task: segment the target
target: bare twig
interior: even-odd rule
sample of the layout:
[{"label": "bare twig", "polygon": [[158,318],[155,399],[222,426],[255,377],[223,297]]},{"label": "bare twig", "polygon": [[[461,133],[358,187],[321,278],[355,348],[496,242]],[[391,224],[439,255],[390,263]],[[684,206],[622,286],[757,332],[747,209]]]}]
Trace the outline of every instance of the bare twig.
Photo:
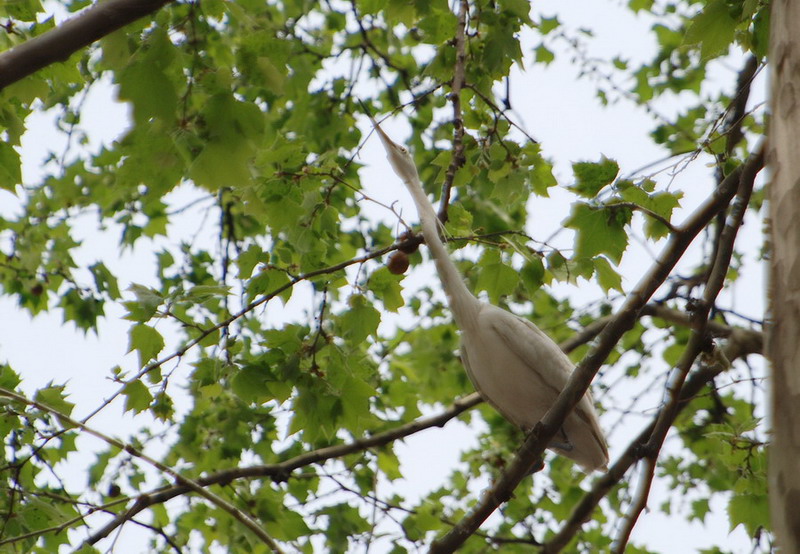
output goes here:
[{"label": "bare twig", "polygon": [[451,193],[456,173],[465,162],[463,138],[464,134],[464,127],[461,103],[461,92],[465,79],[466,47],[466,31],[468,11],[468,0],[460,0],[454,45],[456,50],[456,57],[451,88],[451,92],[448,96],[453,106],[453,120],[454,130],[453,139],[452,158],[446,172],[441,197],[438,216],[442,223],[446,223],[448,219],[448,209]]},{"label": "bare twig", "polygon": [[545,449],[557,433],[566,417],[585,393],[597,371],[622,335],[633,326],[641,310],[655,291],[664,281],[693,240],[715,215],[730,202],[743,179],[753,180],[764,164],[764,145],[743,164],[734,170],[670,237],[660,256],[630,293],[617,313],[601,332],[596,345],[576,368],[557,400],[531,432],[519,450],[515,458],[477,506],[459,522],[457,526],[431,546],[431,552],[442,553],[453,552],[467,540],[494,511],[499,505],[510,498],[514,489],[528,473],[534,461],[542,456]]},{"label": "bare twig", "polygon": [[0,90],[38,70],[54,63],[67,60],[73,53],[118,29],[158,10],[173,0],[109,0],[95,4],[57,27],[0,54]]}]

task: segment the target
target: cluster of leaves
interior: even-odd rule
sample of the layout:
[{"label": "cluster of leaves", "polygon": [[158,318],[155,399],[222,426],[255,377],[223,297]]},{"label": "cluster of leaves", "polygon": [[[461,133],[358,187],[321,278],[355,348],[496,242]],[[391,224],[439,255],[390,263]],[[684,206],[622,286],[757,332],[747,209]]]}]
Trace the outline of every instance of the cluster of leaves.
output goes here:
[{"label": "cluster of leaves", "polygon": [[[0,467],[0,541],[15,541],[21,549],[51,551],[75,536],[59,532],[82,524],[79,514],[101,510],[118,517],[147,492],[145,465],[136,453],[168,436],[169,447],[161,462],[193,480],[244,466],[279,464],[411,424],[432,407],[446,406],[473,390],[457,356],[458,334],[434,286],[414,290],[379,263],[396,241],[391,228],[362,218],[359,167],[353,160],[363,136],[357,127],[356,89],[375,90],[361,98],[381,113],[409,104],[412,146],[427,190],[437,198],[454,156],[447,144],[463,125],[463,162],[455,174],[446,230],[471,289],[535,321],[559,342],[612,310],[613,297],[584,309],[550,295],[545,284],[594,282],[609,295],[625,292],[618,268],[635,233],[654,243],[670,235],[681,194],[650,178],[621,178],[618,163],[609,159],[573,164],[574,182],[563,186],[575,199],[563,225],[575,232],[573,249],[559,249],[526,236],[527,200],[558,185],[538,143],[517,135],[494,89],[523,58],[519,34],[524,31],[542,38],[535,59],[548,64],[555,55],[548,41],[568,35],[556,18],[531,19],[526,0],[469,1],[461,109],[457,121],[445,115],[459,57],[454,38],[458,18],[445,1],[269,2],[206,0],[175,3],[98,41],[95,45],[0,91],[0,187],[20,195],[18,213],[0,219],[2,291],[32,315],[57,310],[80,330],[99,333],[109,303],[125,307],[135,367],[109,369],[125,408],[146,423],[130,438],[132,449],[108,446],[87,471],[89,490],[82,494],[46,477],[61,472],[79,433],[48,412],[10,400],[2,405]],[[355,450],[335,460],[309,458],[301,473],[228,479],[213,488],[262,524],[272,538],[305,552],[320,544],[333,553],[381,539],[393,540],[397,553],[427,543],[465,513],[479,494],[475,479],[497,476],[523,436],[484,404],[469,417],[484,422],[475,447],[441,487],[420,499],[380,491],[379,484],[404,477],[392,442]],[[707,65],[735,44],[763,58],[766,7],[760,3],[711,1],[701,7],[631,1],[631,9],[676,14],[653,28],[660,50],[656,59],[634,70],[619,60],[615,69],[636,79],[628,93],[644,106],[667,91],[700,91]],[[764,502],[763,449],[749,432],[757,427],[748,402],[734,394],[699,399],[677,426],[694,460],[666,459],[663,473],[688,489],[683,473],[706,482],[711,492],[735,491],[730,503],[731,521],[754,535],[765,523],[749,501]],[[131,125],[117,141],[95,153],[81,148],[48,161],[42,181],[20,187],[19,142],[31,113],[57,107],[59,124],[69,135],[81,136],[81,98],[106,78],[131,109]],[[572,465],[555,458],[531,495],[520,494],[507,504],[490,537],[475,535],[465,551],[480,550],[488,541],[521,551],[553,534],[583,494]],[[179,506],[149,506],[154,549],[220,544],[232,551],[253,551],[255,538],[217,505],[194,499]],[[723,124],[717,109],[732,102],[727,96],[700,99],[696,105],[655,129],[652,138],[671,152],[709,152],[724,176],[748,144],[720,141],[735,123],[741,131],[760,132],[758,117]],[[79,264],[75,227],[86,224],[89,213],[100,229],[119,230],[120,249],[167,245],[152,252],[154,284],[136,284],[123,294],[124,268],[114,269],[111,252]],[[600,389],[611,390],[617,369],[627,379],[648,372],[656,381],[664,371],[651,350],[654,343],[686,344],[686,331],[670,325],[657,329],[639,322],[617,346]],[[209,221],[219,221],[216,244],[170,242],[170,226],[180,217],[167,196],[180,187],[213,205]],[[0,51],[53,29],[37,0],[25,0],[1,6]],[[596,550],[609,546],[608,523],[624,511],[628,484],[624,481],[608,495],[609,506],[574,539],[581,548]],[[37,391],[34,399],[65,416],[73,411],[61,383]],[[266,321],[300,296],[310,315],[277,325]],[[0,384],[6,391],[19,388],[16,370],[3,367]],[[186,383],[191,405],[175,406],[175,381]],[[72,13],[88,4],[79,0],[62,3]],[[698,415],[714,408],[718,417],[699,422]],[[401,311],[415,323],[407,326],[391,314]],[[701,520],[707,496],[692,507]],[[151,415],[168,431],[155,434]],[[164,364],[181,362],[166,375]]]}]

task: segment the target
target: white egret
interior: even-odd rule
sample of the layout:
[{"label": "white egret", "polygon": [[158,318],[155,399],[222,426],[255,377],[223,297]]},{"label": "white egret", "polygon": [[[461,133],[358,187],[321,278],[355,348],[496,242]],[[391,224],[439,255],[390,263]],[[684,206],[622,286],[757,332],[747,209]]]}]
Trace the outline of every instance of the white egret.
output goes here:
[{"label": "white egret", "polygon": [[[438,227],[440,223],[433,206],[424,191],[411,155],[405,147],[392,141],[370,114],[370,119],[385,149],[392,168],[408,189],[416,206],[422,226],[422,234],[433,258],[456,323],[461,332],[461,360],[472,382],[483,398],[507,419],[527,432],[542,418],[565,386],[574,366],[554,341],[531,322],[496,306],[479,301],[468,289],[439,236]],[[607,469],[608,453],[604,435],[599,425],[591,395],[588,391],[563,423],[559,440],[550,444],[551,449],[575,461],[586,472]]]}]

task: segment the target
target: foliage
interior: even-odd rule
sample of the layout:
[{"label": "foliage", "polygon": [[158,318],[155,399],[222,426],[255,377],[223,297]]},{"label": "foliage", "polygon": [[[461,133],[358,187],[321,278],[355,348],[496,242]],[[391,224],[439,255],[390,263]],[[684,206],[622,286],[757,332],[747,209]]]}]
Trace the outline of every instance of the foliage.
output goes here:
[{"label": "foliage", "polygon": [[[652,140],[668,155],[675,174],[691,162],[710,164],[709,191],[748,159],[764,126],[764,112],[747,104],[750,80],[765,64],[769,11],[764,1],[628,2],[631,12],[650,15],[655,56],[647,62],[590,57],[591,30],[568,28],[556,16],[533,13],[525,0],[469,1],[464,53],[454,39],[460,16],[446,2],[202,1],[172,3],[0,91],[0,185],[18,206],[0,218],[0,290],[19,305],[17,316],[55,313],[86,335],[104,336],[107,314],[121,314],[129,326],[127,343],[107,375],[119,388],[97,406],[71,404],[68,379],[25,394],[29,402],[2,395],[0,544],[19,551],[51,552],[68,543],[89,553],[119,526],[140,522],[157,551],[205,550],[215,544],[229,551],[264,551],[265,545],[220,501],[199,496],[148,460],[148,454],[259,523],[287,551],[356,551],[373,542],[392,552],[415,551],[450,530],[505,468],[524,436],[486,405],[446,413],[472,423],[475,441],[437,489],[416,495],[407,490],[396,441],[418,431],[423,416],[441,412],[473,390],[458,358],[458,334],[434,279],[418,287],[381,264],[402,240],[395,211],[382,210],[383,220],[364,214],[372,183],[361,182],[358,152],[366,137],[360,99],[375,113],[403,112],[424,185],[435,198],[453,186],[445,233],[471,289],[535,322],[581,360],[595,334],[577,336],[613,313],[645,269],[621,273],[637,241],[659,251],[682,223],[675,215],[685,196],[668,171],[639,171],[602,156],[572,163],[574,179],[555,176],[547,148],[522,131],[503,92],[511,71],[571,56],[604,104],[624,102],[653,116]],[[731,370],[710,376],[674,422],[675,440],[659,456],[657,476],[672,492],[657,509],[703,523],[714,503],[725,504],[731,529],[741,526],[757,547],[767,541],[764,429],[757,394],[761,376],[737,361]],[[660,296],[613,348],[594,391],[609,421],[634,429],[654,416],[644,406],[661,400],[667,375],[691,344],[688,322],[714,266],[726,213],[706,221],[703,252],[660,280]],[[467,541],[463,551],[525,552],[553,540],[592,484],[564,459],[547,457],[545,469],[526,482],[493,521]],[[606,551],[633,499],[632,471],[611,488],[589,522],[569,531],[570,551]],[[72,142],[67,154],[46,161],[41,179],[21,186],[20,143],[33,114],[48,110]],[[68,486],[58,477],[72,467],[86,430],[61,416],[82,417],[88,426],[119,403],[136,426],[96,452],[83,490]],[[89,91],[112,91],[131,108],[129,128],[115,141],[96,150],[85,146],[83,100]],[[22,44],[55,28],[38,0],[0,5],[0,50]],[[569,197],[561,243],[527,231],[529,207],[555,190]],[[86,234],[114,235],[120,252],[147,251],[154,281],[134,284],[114,252],[80,250]],[[709,328],[721,349],[735,326],[751,327],[720,302],[711,312]],[[215,240],[172,240],[185,210],[214,229]],[[750,57],[737,83],[709,87],[711,69]],[[0,388],[22,394],[27,367],[2,366]],[[554,293],[595,284],[600,301],[588,304]],[[412,272],[429,270],[424,246],[410,255]],[[678,112],[663,116],[657,103],[680,93]],[[727,274],[729,286],[743,269],[740,247]],[[465,77],[454,112],[452,93],[460,62]],[[63,1],[62,8],[75,14],[87,1]],[[629,551],[649,551],[637,535]],[[752,212],[757,215],[761,190],[755,189]],[[626,445],[612,444],[612,463]],[[452,155],[460,140],[464,158]],[[696,372],[711,367],[699,358]]]}]

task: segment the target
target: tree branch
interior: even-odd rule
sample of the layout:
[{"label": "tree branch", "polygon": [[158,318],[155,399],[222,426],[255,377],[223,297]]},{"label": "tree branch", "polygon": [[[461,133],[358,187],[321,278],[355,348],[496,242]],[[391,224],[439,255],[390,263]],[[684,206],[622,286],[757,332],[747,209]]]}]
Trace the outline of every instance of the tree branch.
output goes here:
[{"label": "tree branch", "polygon": [[528,436],[512,462],[475,508],[460,521],[458,525],[431,546],[431,552],[446,553],[455,551],[494,511],[502,503],[510,498],[514,489],[529,472],[534,461],[542,456],[545,449],[555,436],[568,414],[584,395],[597,371],[622,335],[633,326],[646,302],[663,282],[693,240],[715,215],[730,202],[743,179],[753,180],[764,164],[764,144],[745,163],[734,170],[670,237],[662,253],[627,297],[621,308],[599,335],[597,344],[592,350],[578,365],[557,400]]},{"label": "tree branch", "polygon": [[[644,448],[645,460],[645,468],[632,504],[613,548],[614,553],[623,554],[625,550],[632,531],[639,517],[646,506],[655,473],[658,455],[668,432],[678,412],[682,388],[688,374],[698,355],[715,349],[706,333],[708,316],[724,283],[734,249],[734,244],[752,193],[756,173],[743,172],[731,210],[722,232],[718,250],[705,288],[702,303],[691,313],[692,332],[687,345],[677,365],[673,379],[667,388],[669,399],[660,412],[652,434]],[[724,369],[729,366],[729,362],[724,359],[715,361]]]},{"label": "tree branch", "polygon": [[[206,487],[217,484],[227,484],[237,479],[270,477],[277,481],[285,481],[293,471],[302,467],[376,447],[382,446],[425,429],[444,426],[447,422],[480,403],[482,399],[478,393],[472,393],[455,401],[451,407],[436,416],[422,418],[364,439],[358,439],[348,443],[323,448],[302,454],[280,463],[228,469],[194,480],[199,487]],[[86,544],[93,544],[107,536],[115,529],[132,517],[150,506],[165,502],[175,497],[196,490],[185,483],[178,484],[162,488],[140,495],[128,510],[114,519],[87,539]]]},{"label": "tree branch", "polygon": [[120,449],[145,462],[172,478],[181,485],[197,493],[221,509],[227,512],[253,532],[260,539],[274,552],[281,553],[282,551],[275,542],[261,527],[258,523],[230,503],[202,486],[193,480],[186,477],[158,461],[148,456],[134,447],[88,426],[49,406],[23,396],[0,386],[0,395],[30,406],[51,414],[58,418],[62,424],[78,428],[116,448]]},{"label": "tree branch", "polygon": [[727,136],[725,148],[725,156],[729,158],[735,147],[744,137],[742,130],[742,125],[746,112],[746,108],[750,95],[751,85],[759,68],[759,63],[758,59],[755,55],[751,55],[747,59],[744,66],[738,74],[735,94],[728,109],[724,132]]},{"label": "tree branch", "polygon": [[51,64],[67,60],[73,53],[120,28],[156,11],[173,0],[109,0],[94,5],[57,27],[0,54],[0,90],[13,83]]},{"label": "tree branch", "polygon": [[464,127],[461,104],[461,92],[465,79],[466,47],[466,31],[468,11],[468,0],[460,0],[455,39],[456,58],[451,88],[451,92],[448,96],[453,106],[453,122],[454,128],[452,158],[446,172],[440,203],[438,216],[443,225],[448,219],[448,209],[452,188],[457,171],[465,162],[463,138],[464,134]]},{"label": "tree branch", "polygon": [[[564,522],[560,530],[544,544],[540,554],[554,554],[561,551],[572,540],[584,523],[590,519],[592,513],[599,503],[622,479],[630,467],[642,457],[642,445],[647,443],[653,433],[662,408],[651,423],[647,425],[629,445],[616,462],[610,467],[609,471],[594,482],[592,487],[575,507],[569,518]],[[727,341],[721,352],[730,362],[750,354],[763,353],[763,333],[741,328],[729,328],[716,322],[709,322],[709,327],[714,326],[726,327],[724,330]],[[704,364],[688,378],[681,389],[678,409],[673,418],[701,391],[704,386],[724,370],[725,366]],[[671,321],[673,314],[684,315],[669,309],[667,312],[661,312],[656,316]],[[685,323],[689,322],[688,318],[684,317]]]}]

